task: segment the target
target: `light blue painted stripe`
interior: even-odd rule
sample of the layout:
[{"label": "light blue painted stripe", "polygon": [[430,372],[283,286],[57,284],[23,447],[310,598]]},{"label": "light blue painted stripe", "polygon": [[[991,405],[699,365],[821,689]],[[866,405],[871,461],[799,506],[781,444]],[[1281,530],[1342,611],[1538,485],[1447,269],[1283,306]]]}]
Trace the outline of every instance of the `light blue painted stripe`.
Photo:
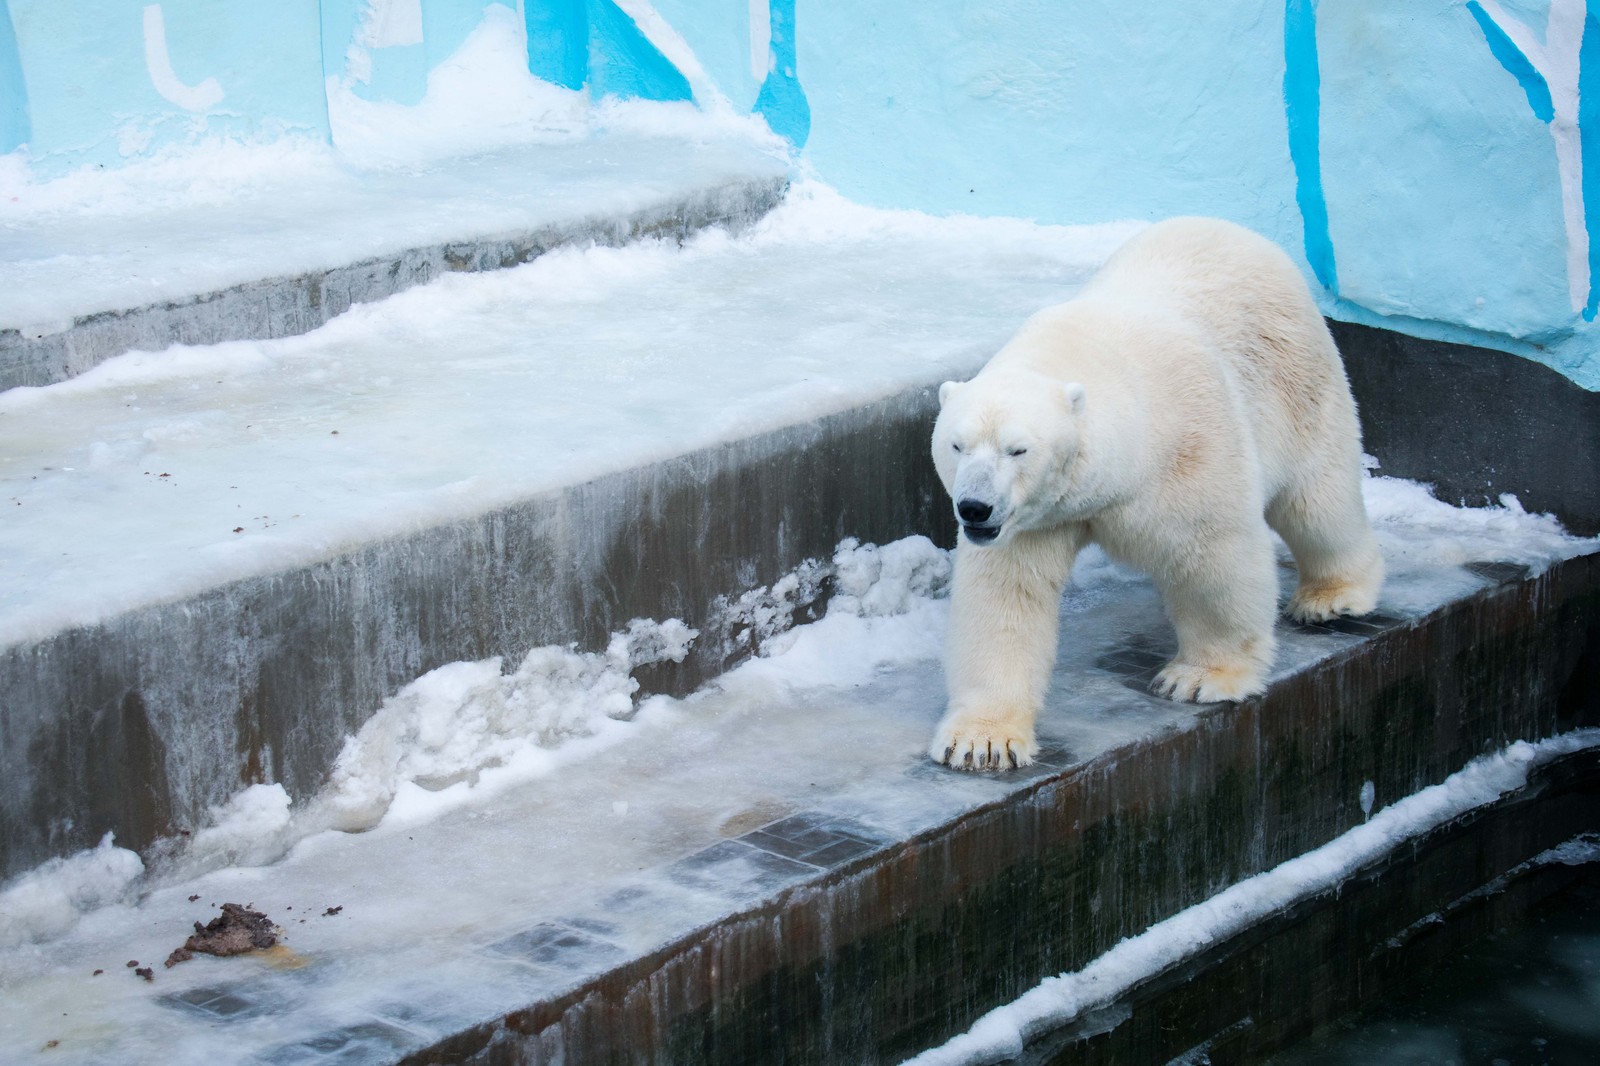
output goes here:
[{"label": "light blue painted stripe", "polygon": [[524,19],[527,33],[528,63],[530,72],[539,78],[570,89],[581,89],[588,79],[589,49],[589,32],[586,0],[528,0],[524,7]]},{"label": "light blue painted stripe", "polygon": [[9,4],[0,0],[0,153],[8,153],[29,142],[31,138],[31,125],[26,89],[14,27],[9,10]]},{"label": "light blue painted stripe", "polygon": [[1541,121],[1550,122],[1554,114],[1551,94],[1546,80],[1505,32],[1492,19],[1477,0],[1469,0],[1466,6],[1484,34],[1492,55],[1510,73],[1514,76],[1523,89],[1533,112]]},{"label": "light blue painted stripe", "polygon": [[609,0],[589,0],[590,48],[589,64],[592,90],[598,94],[628,98],[633,97],[661,101],[692,100],[692,90],[686,78],[639,29],[631,17]]},{"label": "light blue painted stripe", "polygon": [[797,149],[803,147],[808,138],[812,118],[809,103],[797,75],[797,49],[795,35],[795,18],[796,0],[770,0],[770,69],[761,87],[753,109],[761,114],[773,131],[791,142]]},{"label": "light blue painted stripe", "polygon": [[1588,241],[1590,288],[1582,316],[1587,321],[1594,321],[1600,306],[1600,241],[1596,240],[1595,222],[1600,213],[1600,12],[1596,0],[1589,0],[1580,51],[1579,104],[1579,129],[1582,172],[1581,190]]},{"label": "light blue painted stripe", "polygon": [[1320,160],[1320,73],[1316,37],[1316,0],[1286,0],[1284,31],[1285,74],[1284,89],[1290,155],[1296,178],[1296,200],[1303,218],[1305,255],[1319,282],[1333,294],[1339,290]]}]

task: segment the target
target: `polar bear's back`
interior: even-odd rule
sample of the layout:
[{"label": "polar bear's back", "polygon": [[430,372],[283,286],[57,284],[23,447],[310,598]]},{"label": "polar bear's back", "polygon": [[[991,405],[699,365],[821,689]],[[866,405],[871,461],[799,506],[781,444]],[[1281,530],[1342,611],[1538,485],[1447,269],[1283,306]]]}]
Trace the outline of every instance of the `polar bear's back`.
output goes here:
[{"label": "polar bear's back", "polygon": [[1334,448],[1351,453],[1346,461],[1359,464],[1358,425],[1344,369],[1331,335],[1299,269],[1278,246],[1249,230],[1216,218],[1176,218],[1152,225],[1119,248],[1078,299],[1109,302],[1127,308],[1149,308],[1178,319],[1197,334],[1203,348],[1225,362],[1250,412],[1268,483],[1282,483],[1305,450]]}]

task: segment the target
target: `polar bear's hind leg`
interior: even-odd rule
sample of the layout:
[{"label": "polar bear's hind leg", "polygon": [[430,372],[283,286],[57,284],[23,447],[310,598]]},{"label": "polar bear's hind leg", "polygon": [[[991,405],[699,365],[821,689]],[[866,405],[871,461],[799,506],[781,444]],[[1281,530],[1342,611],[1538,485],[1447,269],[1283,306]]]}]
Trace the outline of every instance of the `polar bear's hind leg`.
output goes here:
[{"label": "polar bear's hind leg", "polygon": [[1352,472],[1324,471],[1308,489],[1287,491],[1268,508],[1267,519],[1291,549],[1299,574],[1298,586],[1284,612],[1293,620],[1302,623],[1327,621],[1340,616],[1363,616],[1375,610],[1385,571],[1378,545],[1366,518],[1360,494],[1359,477]]},{"label": "polar bear's hind leg", "polygon": [[1151,687],[1156,694],[1179,701],[1236,702],[1264,692],[1275,649],[1273,630],[1277,598],[1276,565],[1267,529],[1263,523],[1256,529],[1216,541],[1202,557],[1203,563],[1185,573],[1160,576],[1156,579],[1178,637],[1178,656],[1158,673]]}]

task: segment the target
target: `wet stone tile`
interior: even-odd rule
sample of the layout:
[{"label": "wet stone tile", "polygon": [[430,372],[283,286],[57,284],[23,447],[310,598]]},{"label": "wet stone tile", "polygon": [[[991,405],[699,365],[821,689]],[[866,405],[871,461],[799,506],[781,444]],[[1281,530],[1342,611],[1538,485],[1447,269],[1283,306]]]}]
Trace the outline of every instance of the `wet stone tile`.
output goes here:
[{"label": "wet stone tile", "polygon": [[1041,738],[1033,766],[1052,772],[1074,766],[1082,760],[1072,749],[1061,743]]},{"label": "wet stone tile", "polygon": [[1524,565],[1510,562],[1486,561],[1474,561],[1463,564],[1463,568],[1477,576],[1495,584],[1504,584],[1524,581],[1531,573],[1530,568]]},{"label": "wet stone tile", "polygon": [[523,962],[581,972],[613,961],[623,953],[620,947],[602,936],[615,931],[615,927],[599,920],[579,919],[569,924],[562,922],[545,922],[491,944],[483,950],[488,953]]},{"label": "wet stone tile", "polygon": [[815,875],[819,867],[755,847],[738,840],[724,840],[667,867],[665,872],[674,881],[692,887],[717,891],[724,894],[770,891]]},{"label": "wet stone tile", "polygon": [[1288,623],[1289,627],[1296,631],[1317,634],[1336,634],[1348,636],[1364,637],[1376,635],[1403,623],[1406,619],[1378,612],[1360,617],[1341,616],[1324,622],[1312,623]]},{"label": "wet stone tile", "polygon": [[266,1062],[284,1065],[308,1063],[320,1064],[339,1063],[385,1063],[394,1061],[397,1054],[415,1045],[418,1039],[407,1030],[375,1020],[360,1023],[329,1031],[304,1041],[280,1045],[262,1056]]},{"label": "wet stone tile", "polygon": [[1147,670],[1152,674],[1172,658],[1170,653],[1162,653],[1143,647],[1128,645],[1121,645],[1105,651],[1095,661],[1096,667],[1110,672],[1127,674]]},{"label": "wet stone tile", "polygon": [[802,812],[739,837],[741,841],[768,852],[823,868],[827,868],[871,852],[887,841],[887,835],[848,818],[834,817],[818,812]]},{"label": "wet stone tile", "polygon": [[231,1019],[252,1017],[282,1011],[282,1005],[263,1000],[258,996],[243,994],[237,988],[217,987],[206,987],[193,989],[160,997],[160,1002],[169,1007],[220,1019]]}]

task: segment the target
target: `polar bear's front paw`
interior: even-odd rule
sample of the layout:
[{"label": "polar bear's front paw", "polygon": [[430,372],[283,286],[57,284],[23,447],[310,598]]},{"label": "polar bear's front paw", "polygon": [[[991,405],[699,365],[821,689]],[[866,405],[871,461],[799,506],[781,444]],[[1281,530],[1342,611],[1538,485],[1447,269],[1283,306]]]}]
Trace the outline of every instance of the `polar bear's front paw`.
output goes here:
[{"label": "polar bear's front paw", "polygon": [[1206,703],[1221,702],[1235,702],[1265,692],[1265,682],[1260,669],[1252,665],[1239,666],[1203,667],[1175,660],[1160,671],[1151,685],[1152,691],[1158,695],[1178,701]]},{"label": "polar bear's front paw", "polygon": [[934,761],[958,769],[977,771],[1015,769],[1031,764],[1038,750],[1030,718],[1012,714],[968,714],[948,715],[937,728],[928,752]]}]

